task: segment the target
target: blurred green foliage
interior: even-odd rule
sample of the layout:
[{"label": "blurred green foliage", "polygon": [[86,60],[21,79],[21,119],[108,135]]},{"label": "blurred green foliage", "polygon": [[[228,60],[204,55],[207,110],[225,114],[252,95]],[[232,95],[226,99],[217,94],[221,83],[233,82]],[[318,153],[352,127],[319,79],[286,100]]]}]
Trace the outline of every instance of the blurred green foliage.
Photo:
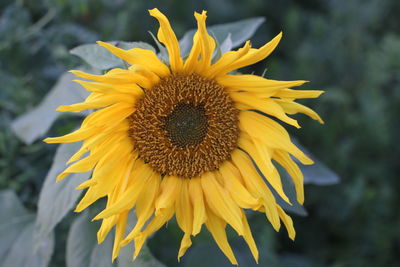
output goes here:
[{"label": "blurred green foliage", "polygon": [[[342,177],[341,184],[326,187],[306,186],[306,205],[309,217],[294,217],[298,237],[293,244],[284,233],[275,234],[262,215],[252,215],[251,223],[260,249],[260,263],[277,266],[396,266],[400,261],[397,254],[400,249],[399,179],[398,181],[400,149],[396,142],[400,131],[400,58],[400,0],[305,0],[301,1],[225,0],[184,1],[174,0],[157,1],[101,0],[21,0],[17,1],[1,0],[0,7],[0,189],[13,188],[29,208],[35,209],[38,194],[54,153],[54,148],[39,141],[26,147],[10,132],[9,125],[12,120],[37,104],[64,71],[77,66],[82,62],[68,51],[78,45],[99,40],[152,41],[146,30],[156,32],[158,24],[147,14],[147,9],[157,7],[168,15],[178,36],[194,26],[193,11],[208,10],[208,25],[258,16],[265,16],[267,21],[255,35],[253,46],[258,47],[282,30],[284,37],[279,47],[268,60],[258,64],[252,70],[259,74],[267,67],[267,77],[274,79],[306,79],[312,81],[303,88],[323,89],[327,92],[318,100],[304,101],[323,117],[326,124],[321,126],[307,118],[301,117],[302,129],[291,132],[312,152]],[[150,242],[150,247],[155,255],[170,266],[177,265],[176,253],[181,235],[174,227],[163,228]],[[204,250],[215,247],[199,244],[205,249],[189,252],[182,262],[182,266],[189,266],[188,261],[210,257],[218,252],[204,254]],[[63,243],[59,239],[53,259],[54,266],[63,265]],[[232,237],[235,249],[243,258],[250,255],[239,238]],[[64,118],[53,126],[51,135],[62,132],[70,127]],[[198,243],[208,238],[206,232],[194,240]]]}]

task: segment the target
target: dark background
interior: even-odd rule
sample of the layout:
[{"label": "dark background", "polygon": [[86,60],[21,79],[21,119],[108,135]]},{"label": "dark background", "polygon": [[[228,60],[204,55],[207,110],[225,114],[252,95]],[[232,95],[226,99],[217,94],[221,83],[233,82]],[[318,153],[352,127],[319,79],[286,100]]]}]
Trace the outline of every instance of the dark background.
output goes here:
[{"label": "dark background", "polygon": [[[279,46],[269,59],[256,65],[252,70],[259,74],[267,67],[267,78],[287,80],[304,79],[312,82],[302,88],[322,89],[327,92],[318,99],[304,102],[318,112],[327,123],[323,126],[303,116],[298,117],[303,128],[292,133],[311,151],[342,178],[340,184],[322,187],[307,185],[305,206],[309,213],[308,217],[293,216],[297,234],[296,242],[289,241],[285,230],[276,234],[261,215],[251,215],[251,222],[260,250],[260,257],[271,266],[398,266],[400,253],[399,170],[400,147],[397,143],[400,127],[400,0],[267,1],[257,0],[155,1],[101,0],[42,0],[14,1],[0,0],[0,189],[13,188],[27,207],[35,211],[38,194],[56,148],[38,141],[28,146],[19,141],[10,130],[10,122],[36,105],[64,71],[82,64],[81,60],[69,54],[69,50],[78,45],[99,40],[152,41],[147,29],[156,32],[158,25],[148,14],[147,9],[157,7],[166,14],[179,38],[187,30],[196,26],[192,11],[208,10],[208,26],[261,15],[267,20],[253,37],[253,47],[259,47],[282,30],[284,36]],[[150,242],[149,246],[157,258],[171,266],[175,265],[181,234],[174,226],[162,229]],[[184,257],[203,266],[211,256],[222,257],[205,235],[200,236],[195,250]],[[53,266],[63,266],[65,232],[62,223],[53,260]],[[75,121],[62,117],[51,129],[52,135],[67,133],[73,126]],[[250,258],[250,253],[240,240],[232,235],[233,245],[239,257]]]}]

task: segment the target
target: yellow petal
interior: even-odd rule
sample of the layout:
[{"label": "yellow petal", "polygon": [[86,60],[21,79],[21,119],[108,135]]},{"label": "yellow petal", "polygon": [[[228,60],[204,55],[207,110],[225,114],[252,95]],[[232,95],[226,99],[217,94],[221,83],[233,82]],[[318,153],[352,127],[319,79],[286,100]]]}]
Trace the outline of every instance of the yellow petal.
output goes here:
[{"label": "yellow petal", "polygon": [[183,66],[183,62],[180,56],[180,50],[178,41],[176,36],[174,32],[171,27],[169,22],[165,15],[160,12],[157,8],[149,10],[150,15],[156,18],[160,25],[157,36],[160,42],[164,44],[169,54],[169,60],[171,68],[173,72],[179,72]]},{"label": "yellow petal", "polygon": [[156,201],[155,207],[156,207],[155,215],[157,216],[162,213],[166,209],[172,206],[174,206],[176,200],[180,194],[183,179],[179,177],[173,176],[166,176],[162,179],[160,191],[162,191]]},{"label": "yellow petal", "polygon": [[190,237],[190,233],[185,233],[182,239],[179,250],[178,257],[178,262],[179,262],[181,257],[185,254],[187,250],[192,244],[191,238]]},{"label": "yellow petal", "polygon": [[264,59],[273,51],[278,44],[282,36],[282,33],[280,33],[269,42],[260,48],[256,49],[250,48],[250,44],[246,44],[242,50],[242,52],[240,48],[236,53],[225,53],[215,65],[216,66],[210,69],[210,73],[212,73],[212,77],[221,76],[226,74],[232,71],[246,66],[251,65]]},{"label": "yellow petal", "polygon": [[277,103],[284,109],[285,113],[290,114],[294,114],[301,113],[305,114],[311,118],[315,120],[316,120],[322,124],[324,124],[324,122],[321,118],[316,112],[309,108],[303,105],[292,101],[282,100],[276,100]]},{"label": "yellow petal", "polygon": [[124,131],[128,130],[129,126],[128,122],[126,120],[127,117],[131,115],[134,111],[134,107],[130,104],[124,103],[118,103],[113,105],[96,111],[91,114],[85,118],[82,124],[82,127],[88,127],[92,126],[92,127],[96,126],[98,131],[102,127],[104,131],[107,128],[114,133],[121,130]]},{"label": "yellow petal", "polygon": [[211,66],[206,75],[208,77],[212,78],[216,77],[216,79],[223,74],[229,72],[225,70],[231,65],[231,64],[245,55],[250,51],[251,47],[250,41],[246,41],[245,45],[241,48],[236,51],[231,51],[224,53],[218,61]]},{"label": "yellow petal", "polygon": [[147,183],[150,177],[153,173],[153,170],[145,163],[144,165],[137,169],[132,170],[131,176],[132,184],[127,188],[125,192],[122,193],[118,200],[116,200],[114,204],[108,207],[98,214],[93,220],[103,219],[118,213],[125,210],[131,209],[135,204],[139,195]]},{"label": "yellow petal", "polygon": [[192,178],[189,182],[189,194],[191,202],[193,206],[193,230],[192,234],[195,236],[196,235],[200,232],[202,225],[206,220],[207,219],[206,215],[203,191],[201,187],[201,182],[200,178]]},{"label": "yellow petal", "polygon": [[129,241],[123,243],[125,244],[132,240],[133,240],[143,227],[148,219],[150,218],[154,211],[155,207],[155,200],[158,195],[161,181],[161,178],[159,174],[154,172],[154,173],[150,178],[148,185],[144,189],[137,200],[136,207],[137,222],[135,226],[125,239]]},{"label": "yellow petal", "polygon": [[129,211],[126,211],[119,214],[116,226],[114,241],[112,255],[112,263],[116,259],[119,253],[121,246],[121,244],[120,243],[125,233],[127,223],[128,215]]},{"label": "yellow petal", "polygon": [[217,181],[214,174],[211,172],[206,172],[201,177],[201,183],[205,198],[208,205],[213,212],[222,218],[234,228],[239,235],[243,235],[243,230],[241,209],[238,206],[226,191],[221,186]]},{"label": "yellow petal", "polygon": [[289,154],[286,152],[280,150],[276,150],[273,157],[279,164],[285,168],[288,173],[292,178],[293,179],[296,191],[297,201],[301,204],[303,204],[304,200],[303,174],[302,173],[300,169],[295,162],[291,159]]},{"label": "yellow petal", "polygon": [[239,115],[240,128],[251,136],[257,138],[270,147],[273,148],[281,149],[288,152],[300,160],[304,164],[310,165],[314,162],[307,156],[291,142],[290,137],[286,130],[280,124],[266,116],[257,113],[252,111],[242,111]]},{"label": "yellow petal", "polygon": [[78,77],[89,80],[92,80],[98,82],[109,83],[114,84],[135,83],[135,80],[134,80],[130,77],[126,75],[127,71],[122,69],[117,68],[111,70],[105,74],[103,75],[98,75],[86,73],[82,71],[78,70],[71,70],[69,71]]},{"label": "yellow petal", "polygon": [[69,143],[81,141],[88,138],[93,135],[96,134],[97,130],[93,127],[89,128],[82,128],[81,126],[81,128],[73,132],[60,137],[50,137],[43,140],[44,142],[49,143]]},{"label": "yellow petal", "polygon": [[224,180],[225,187],[229,192],[231,196],[235,201],[241,208],[252,209],[257,210],[261,204],[258,199],[254,198],[240,182],[240,174],[238,170],[229,161],[225,161],[220,167],[219,171]]},{"label": "yellow petal", "polygon": [[107,156],[102,158],[96,166],[93,172],[92,177],[93,181],[96,181],[93,186],[90,187],[76,207],[75,212],[80,212],[85,209],[96,201],[100,198],[105,196],[110,192],[112,192],[120,177],[124,175],[129,169],[129,161],[131,158],[129,150],[125,151],[116,151],[115,148]]},{"label": "yellow petal", "polygon": [[237,149],[231,154],[232,160],[234,164],[240,171],[245,182],[247,187],[252,195],[256,197],[261,197],[264,201],[263,203],[266,211],[266,215],[268,219],[271,223],[276,231],[278,231],[280,227],[279,215],[276,208],[276,203],[275,199],[270,190],[261,178],[255,169],[252,163],[246,154],[242,151]]},{"label": "yellow petal", "polygon": [[243,215],[243,219],[244,231],[244,236],[243,236],[250,249],[253,256],[257,264],[258,264],[258,259],[259,253],[253,237],[251,231],[251,230],[246,217],[243,211],[242,210]]},{"label": "yellow petal", "polygon": [[[295,99],[312,98],[316,98],[320,96],[325,91],[315,90],[298,90],[286,89],[282,89],[278,91],[273,95],[273,96],[281,98],[290,99]],[[291,87],[293,86],[289,86],[287,87]]]},{"label": "yellow petal", "polygon": [[[110,231],[115,224],[117,224],[119,217],[118,213],[117,215],[113,216],[107,218],[102,220],[102,223],[100,228],[97,233],[97,239],[99,244],[103,242]],[[115,188],[109,192],[107,196],[107,200],[106,207],[108,207],[114,203],[116,198],[117,198],[120,191],[119,188]]]},{"label": "yellow petal", "polygon": [[277,206],[277,210],[278,208],[279,215],[285,226],[288,232],[289,237],[293,240],[294,240],[295,236],[296,235],[295,230],[293,226],[293,222],[292,220],[284,211],[278,204]]},{"label": "yellow petal", "polygon": [[207,210],[207,217],[206,225],[209,231],[212,235],[217,244],[221,250],[226,256],[232,264],[237,265],[238,265],[237,261],[233,252],[228,242],[228,241],[225,229],[226,225],[226,222],[214,214],[209,210]]},{"label": "yellow petal", "polygon": [[290,204],[290,202],[283,189],[279,174],[276,169],[274,165],[272,164],[271,160],[261,156],[260,155],[259,151],[261,144],[254,143],[247,139],[245,134],[243,132],[239,138],[238,144],[241,149],[247,153],[249,161],[250,159],[254,161],[254,163],[250,162],[250,163],[254,164],[258,167],[260,171],[278,194],[283,200]]},{"label": "yellow petal", "polygon": [[258,49],[250,49],[250,51],[242,57],[240,58],[224,70],[224,74],[237,69],[247,66],[251,65],[264,59],[269,56],[276,47],[280,41],[282,37],[282,32],[281,32],[269,42],[260,48]]},{"label": "yellow petal", "polygon": [[58,181],[62,180],[68,175],[71,173],[82,173],[87,172],[93,169],[99,160],[101,156],[100,154],[95,154],[97,155],[90,155],[87,157],[71,165],[59,175],[57,176],[56,181]]},{"label": "yellow petal", "polygon": [[152,86],[159,83],[160,81],[160,77],[156,75],[156,74],[144,67],[140,65],[133,65],[129,67],[128,70],[136,74],[139,74],[148,79],[148,80]]},{"label": "yellow petal", "polygon": [[198,66],[198,60],[201,52],[202,46],[201,48],[201,43],[199,30],[194,34],[193,41],[193,45],[189,54],[184,64],[184,72],[189,74],[194,72]]},{"label": "yellow petal", "polygon": [[216,78],[216,81],[229,91],[243,91],[255,93],[260,94],[264,97],[274,96],[278,94],[282,89],[295,86],[299,86],[305,83],[306,81],[299,80],[297,81],[284,81],[270,80],[260,76],[254,75],[225,75]]},{"label": "yellow petal", "polygon": [[184,232],[184,236],[182,240],[178,255],[178,261],[184,255],[186,251],[191,245],[190,234],[192,233],[193,219],[193,207],[191,206],[189,194],[189,179],[182,179],[181,191],[176,201],[175,205],[177,222],[179,226]]},{"label": "yellow petal", "polygon": [[89,179],[82,183],[78,186],[75,189],[79,190],[88,188],[89,187],[96,185],[98,183],[97,181],[93,179]]},{"label": "yellow petal", "polygon": [[[88,156],[78,162],[72,164],[65,170],[55,179],[58,181],[64,179],[68,174],[72,173],[87,172],[93,169],[97,163],[100,159],[106,157],[115,150],[120,142],[124,137],[117,135],[98,143],[95,149],[92,150]],[[114,147],[114,149],[110,149],[110,147]],[[68,161],[70,161],[74,158],[72,158]]]},{"label": "yellow petal", "polygon": [[160,228],[169,220],[170,220],[173,215],[175,210],[173,205],[168,207],[164,208],[163,212],[155,216],[150,222],[142,233],[138,234],[135,238],[135,245],[134,258],[136,258],[140,251],[144,243],[148,237],[149,236]]},{"label": "yellow petal", "polygon": [[72,81],[79,83],[82,86],[88,91],[92,92],[105,93],[103,94],[110,93],[121,93],[132,94],[136,96],[142,95],[143,94],[143,90],[138,86],[134,84],[124,85],[126,84],[119,84],[119,85],[103,83],[99,82],[90,82],[76,79]]},{"label": "yellow petal", "polygon": [[238,143],[240,148],[244,149],[253,159],[259,166],[260,170],[262,171],[264,175],[271,176],[274,171],[275,167],[272,163],[272,152],[271,148],[266,145],[263,141],[254,136],[252,136],[246,131],[242,131],[241,135]]},{"label": "yellow petal", "polygon": [[98,97],[90,102],[87,98],[84,102],[70,105],[63,105],[57,108],[56,110],[62,112],[80,112],[84,110],[91,109],[97,109],[112,105],[118,103],[128,103],[132,105],[136,102],[136,97],[132,95],[124,94],[107,94]]},{"label": "yellow petal", "polygon": [[127,70],[123,69],[115,68],[103,75],[96,75],[90,74],[77,70],[73,70],[69,71],[78,77],[99,82],[110,84],[138,84],[145,88],[151,88],[151,84],[149,80],[145,77],[139,74],[135,74],[134,72]]},{"label": "yellow petal", "polygon": [[97,236],[98,244],[100,244],[104,241],[106,237],[113,227],[117,222],[118,216],[112,216],[108,218],[102,220],[102,223],[100,228],[98,232],[97,231]]},{"label": "yellow petal", "polygon": [[[113,205],[119,198],[126,188],[125,185],[125,180],[126,180],[128,176],[130,176],[132,169],[135,164],[136,160],[134,159],[129,159],[128,166],[125,172],[125,175],[122,175],[118,181],[118,186],[117,186],[108,194],[106,208],[107,208]],[[102,220],[102,224],[97,234],[98,239],[99,243],[103,241],[108,233],[111,229],[111,227],[118,223],[119,216],[121,213],[109,217]],[[120,246],[122,246],[122,242],[120,238],[119,241]],[[128,212],[130,211],[125,211]],[[104,229],[103,227],[104,224]]]},{"label": "yellow petal", "polygon": [[148,237],[147,235],[139,234],[139,235],[135,237],[135,246],[134,244],[135,249],[133,255],[133,259],[134,261],[140,252],[144,244]]},{"label": "yellow petal", "polygon": [[198,63],[199,65],[198,70],[201,75],[204,72],[208,72],[215,47],[215,42],[213,38],[209,35],[207,31],[205,22],[207,17],[206,15],[206,11],[203,11],[202,14],[195,12],[195,17],[197,21],[198,25],[199,41],[200,39],[201,47],[201,52],[200,57],[201,57]]},{"label": "yellow petal", "polygon": [[67,162],[67,164],[71,164],[70,163],[78,160],[85,154],[95,147],[101,147],[102,142],[109,141],[110,137],[103,133],[101,133],[87,139],[83,141],[83,143],[81,147]]},{"label": "yellow petal", "polygon": [[264,99],[258,98],[257,95],[245,92],[231,92],[230,95],[232,99],[236,102],[243,104],[249,109],[253,109],[258,110],[265,113],[273,116],[297,128],[301,128],[300,127],[297,121],[287,116],[283,108],[279,104],[275,102],[275,99],[269,99],[271,98]]},{"label": "yellow petal", "polygon": [[178,224],[181,229],[187,232],[191,232],[191,230],[193,223],[193,209],[190,202],[189,193],[189,179],[180,178],[182,179],[182,181],[181,190],[175,204],[176,214]]},{"label": "yellow petal", "polygon": [[[96,135],[94,135],[84,140],[82,145],[80,149],[67,161],[67,164],[71,164],[70,163],[78,160],[84,155],[91,150],[93,154],[95,150],[96,151],[104,150],[106,148],[103,146],[107,146],[111,143],[115,142],[115,140],[119,140],[126,136],[126,132],[129,128],[121,129],[125,127],[117,127],[112,130],[114,130],[112,134],[107,133],[107,131],[101,132],[100,132]],[[123,133],[122,135],[121,131],[122,129]],[[123,125],[119,125],[117,126],[121,126]]]},{"label": "yellow petal", "polygon": [[91,187],[89,187],[85,194],[76,207],[74,211],[76,212],[80,212],[82,211],[99,199],[105,196],[107,194],[103,192],[98,192],[95,188],[95,186]]},{"label": "yellow petal", "polygon": [[170,74],[168,67],[164,63],[159,60],[157,56],[153,51],[140,48],[135,48],[128,50],[121,49],[113,45],[104,42],[98,41],[97,43],[101,46],[105,47],[107,49],[116,56],[120,58],[133,65],[141,65],[145,67],[159,76],[164,77]]}]

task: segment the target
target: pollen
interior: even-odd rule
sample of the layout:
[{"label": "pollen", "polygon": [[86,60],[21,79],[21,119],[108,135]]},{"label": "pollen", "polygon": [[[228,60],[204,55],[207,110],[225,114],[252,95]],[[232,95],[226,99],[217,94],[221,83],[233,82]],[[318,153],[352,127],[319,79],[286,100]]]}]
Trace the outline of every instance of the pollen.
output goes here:
[{"label": "pollen", "polygon": [[159,173],[167,175],[173,175],[185,178],[191,178],[196,177],[207,171],[217,170],[222,163],[230,158],[230,154],[236,146],[239,134],[238,123],[238,111],[235,107],[233,102],[222,86],[216,82],[195,74],[186,75],[182,74],[175,74],[163,79],[155,86],[146,92],[135,104],[135,112],[129,117],[129,134],[135,147],[138,151],[140,157]]}]

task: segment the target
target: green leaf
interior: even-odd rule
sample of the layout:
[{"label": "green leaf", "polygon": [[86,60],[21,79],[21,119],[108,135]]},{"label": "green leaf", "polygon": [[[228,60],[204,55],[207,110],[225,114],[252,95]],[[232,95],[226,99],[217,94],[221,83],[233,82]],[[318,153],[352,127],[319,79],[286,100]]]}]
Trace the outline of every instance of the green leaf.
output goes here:
[{"label": "green leaf", "polygon": [[77,217],[72,224],[69,232],[67,240],[66,257],[66,267],[76,267],[89,266],[90,261],[90,257],[93,249],[97,244],[96,239],[96,228],[94,227],[95,223],[91,222],[91,219],[88,212],[84,212]]},{"label": "green leaf", "polygon": [[155,48],[151,45],[145,42],[132,42],[116,41],[114,45],[115,45],[120,48],[123,49],[127,50],[135,48],[140,48],[153,51],[154,52],[156,52]]},{"label": "green leaf", "polygon": [[109,52],[106,48],[102,47],[97,44],[85,44],[74,48],[70,50],[70,53],[79,57],[82,59],[92,67],[100,70],[104,70],[123,65],[123,61]]},{"label": "green leaf", "polygon": [[292,138],[293,143],[301,150],[312,159],[313,159],[314,163],[313,165],[302,165],[297,159],[293,158],[300,168],[303,173],[304,177],[304,184],[313,184],[322,186],[325,185],[331,185],[339,183],[340,179],[338,175],[330,169],[323,163],[321,161],[317,160],[315,156],[311,154],[308,150],[299,143],[296,139]]},{"label": "green leaf", "polygon": [[25,228],[29,223],[33,221],[34,215],[26,210],[20,202],[18,198],[13,191],[10,190],[0,191],[0,258],[3,260],[9,251],[11,246],[21,233],[21,229]]},{"label": "green leaf", "polygon": [[24,208],[20,201],[13,191],[9,190],[4,191],[0,191],[0,255],[2,260],[1,267],[8,267],[24,266],[37,267],[47,267],[54,249],[54,234],[51,232],[36,245],[33,240],[34,230],[34,224],[35,216]]},{"label": "green leaf", "polygon": [[[115,56],[105,48],[97,44],[85,44],[74,48],[70,50],[70,53],[79,57],[89,64],[90,66],[100,70],[106,70],[111,68],[120,67],[124,67],[124,62],[119,58]],[[151,45],[144,42],[130,42],[116,41],[112,41],[107,43],[109,43],[126,50],[134,48],[141,48],[151,50],[155,52],[155,49]]]},{"label": "green leaf", "polygon": [[83,101],[87,97],[88,93],[82,86],[72,81],[76,77],[70,73],[64,73],[50,90],[38,106],[14,120],[10,126],[13,131],[21,140],[27,144],[31,144],[36,140],[44,135],[61,113],[56,111],[56,108],[61,105],[67,105]]},{"label": "green leaf", "polygon": [[[230,38],[232,43],[232,48],[238,47],[240,45],[251,38],[259,27],[266,19],[262,17],[255,17],[230,23],[215,25],[211,26],[207,28],[208,31],[213,33],[218,42],[221,44],[228,38],[229,34],[231,34]],[[192,29],[184,34],[183,38],[179,41],[181,50],[181,56],[186,57],[189,53],[193,43],[193,37],[196,31],[197,30]]]},{"label": "green leaf", "polygon": [[120,254],[118,258],[118,267],[165,267],[165,265],[156,259],[151,253],[148,247],[146,246],[145,246],[141,249],[140,253],[137,258],[133,261],[132,258],[133,253],[134,249],[134,245],[132,244],[122,248]]},{"label": "green leaf", "polygon": [[220,46],[221,54],[223,54],[232,50],[233,44],[231,36],[231,33],[229,33],[226,38],[222,43]]},{"label": "green leaf", "polygon": [[61,144],[58,148],[55,155],[53,163],[46,177],[39,197],[38,208],[38,213],[36,221],[36,230],[35,228],[36,240],[39,242],[48,235],[67,213],[71,210],[82,191],[74,189],[89,177],[89,173],[81,173],[73,174],[63,180],[56,182],[56,177],[66,168],[65,164],[70,157],[80,148],[80,143],[71,143],[69,144]]},{"label": "green leaf", "polygon": [[96,245],[93,249],[90,256],[90,263],[89,267],[108,267],[117,266],[111,262],[112,253],[113,241],[113,235],[109,234],[103,243]]},{"label": "green leaf", "polygon": [[96,233],[100,224],[91,221],[91,214],[89,211],[85,211],[76,218],[72,224],[67,238],[66,259],[67,267],[79,267],[83,266],[96,267],[110,267],[115,266],[111,261],[113,241],[113,234],[109,234],[102,244],[97,244],[97,240]]},{"label": "green leaf", "polygon": [[0,192],[0,225],[6,221],[11,222],[16,222],[25,216],[29,214],[27,210],[23,206],[14,191],[10,190],[4,190]]},{"label": "green leaf", "polygon": [[33,221],[27,225],[23,228],[18,230],[21,232],[17,239],[13,243],[11,248],[6,257],[2,259],[3,264],[2,267],[14,267],[18,266],[41,267],[45,267],[49,264],[54,248],[54,235],[52,231],[47,237],[41,240],[40,244],[35,244],[33,236],[35,229],[34,223]]},{"label": "green leaf", "polygon": [[302,170],[304,177],[304,183],[307,184],[313,184],[322,186],[325,185],[331,185],[336,184],[340,182],[340,179],[338,175],[329,168],[323,163],[318,160],[314,159],[314,164],[312,165],[304,165],[300,166],[301,171]]}]

